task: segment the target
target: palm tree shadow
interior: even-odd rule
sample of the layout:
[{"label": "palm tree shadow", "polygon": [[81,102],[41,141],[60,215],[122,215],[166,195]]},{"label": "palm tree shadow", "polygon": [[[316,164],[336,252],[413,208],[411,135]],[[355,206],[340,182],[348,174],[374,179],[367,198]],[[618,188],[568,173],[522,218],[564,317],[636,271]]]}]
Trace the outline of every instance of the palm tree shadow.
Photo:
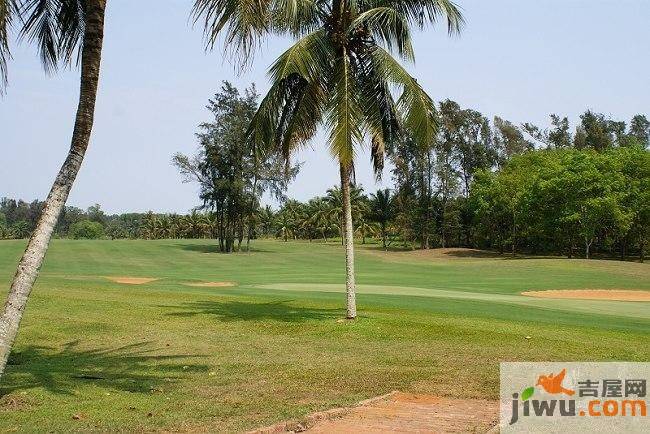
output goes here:
[{"label": "palm tree shadow", "polygon": [[73,395],[81,382],[89,382],[108,389],[138,393],[150,393],[159,389],[162,384],[175,383],[180,377],[179,373],[196,372],[204,372],[208,370],[208,365],[191,364],[190,359],[200,357],[196,355],[161,355],[157,348],[151,346],[149,341],[113,348],[81,349],[78,340],[66,343],[60,351],[51,347],[37,346],[30,346],[12,353],[9,359],[7,371],[0,386],[0,397],[15,391],[41,387],[55,394]]},{"label": "palm tree shadow", "polygon": [[187,317],[198,315],[214,315],[222,321],[237,321],[272,320],[286,322],[300,322],[314,320],[332,319],[340,316],[342,312],[340,309],[327,309],[298,307],[287,304],[293,300],[275,301],[264,303],[252,303],[233,301],[229,302],[201,301],[186,303],[180,306],[171,306],[183,310],[176,312],[172,312],[167,315]]}]

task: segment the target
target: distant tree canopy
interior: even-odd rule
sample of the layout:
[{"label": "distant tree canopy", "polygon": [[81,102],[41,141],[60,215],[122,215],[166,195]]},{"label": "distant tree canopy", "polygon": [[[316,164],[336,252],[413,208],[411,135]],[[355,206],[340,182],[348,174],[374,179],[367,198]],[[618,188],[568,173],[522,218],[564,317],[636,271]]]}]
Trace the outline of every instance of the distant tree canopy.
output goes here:
[{"label": "distant tree canopy", "polygon": [[648,216],[650,181],[650,155],[647,151],[633,148],[613,148],[602,152],[574,150],[549,150],[527,153],[513,158],[504,169],[498,172],[483,171],[478,174],[470,200],[470,207],[474,210],[477,244],[504,249],[507,245],[513,250],[564,253],[573,256],[575,248],[581,246],[589,258],[593,244],[598,242],[600,250],[609,250],[617,244],[623,253],[632,245],[642,253],[646,245],[650,223]]},{"label": "distant tree canopy", "polygon": [[[406,137],[390,148],[388,154],[393,166],[394,198],[395,215],[393,229],[405,244],[419,244],[420,248],[457,246],[522,249],[532,252],[560,251],[563,247],[546,242],[542,244],[523,243],[519,246],[508,241],[520,237],[510,232],[517,229],[517,225],[494,224],[500,219],[512,219],[512,212],[522,213],[517,196],[524,193],[512,187],[531,180],[522,170],[520,180],[512,180],[511,167],[521,154],[531,157],[552,150],[569,150],[586,155],[619,151],[624,155],[626,149],[641,161],[647,157],[650,133],[650,124],[644,115],[635,115],[628,127],[625,122],[613,120],[601,114],[588,111],[583,114],[577,127],[572,134],[568,118],[551,114],[551,128],[544,129],[528,123],[519,126],[496,116],[492,124],[477,111],[462,108],[455,102],[448,100],[438,104],[439,129],[435,141],[428,146],[416,146]],[[629,249],[642,250],[645,241],[631,234],[643,232],[643,226],[638,223],[625,237],[620,233],[605,243],[602,232],[586,236],[596,244],[598,251],[613,251],[614,247],[625,253]],[[481,203],[493,209],[476,209],[476,196],[491,195],[490,203]],[[488,173],[501,181],[488,190],[483,184]],[[625,217],[614,217],[620,230],[625,230]],[[643,194],[637,197],[634,207],[642,207]],[[604,213],[611,202],[601,203],[600,210]],[[637,172],[641,183],[646,182],[642,172]],[[588,172],[579,176],[591,176]],[[476,215],[480,211],[481,219]]]},{"label": "distant tree canopy", "polygon": [[247,132],[257,108],[258,95],[253,85],[242,93],[225,80],[220,91],[210,100],[207,107],[214,117],[213,121],[201,124],[197,137],[199,141],[199,153],[192,158],[178,153],[173,158],[173,162],[188,182],[198,182],[200,189],[200,198],[203,203],[202,208],[211,211],[211,218],[214,222],[214,237],[218,239],[221,251],[232,252],[236,241],[239,246],[244,238],[248,240],[254,236],[254,217],[260,206],[260,197],[267,191],[277,198],[281,198],[289,182],[297,173],[299,167],[289,167],[278,153],[262,152]]},{"label": "distant tree canopy", "polygon": [[81,220],[71,225],[69,232],[69,237],[75,239],[99,239],[104,237],[104,226],[99,222],[88,220]]}]

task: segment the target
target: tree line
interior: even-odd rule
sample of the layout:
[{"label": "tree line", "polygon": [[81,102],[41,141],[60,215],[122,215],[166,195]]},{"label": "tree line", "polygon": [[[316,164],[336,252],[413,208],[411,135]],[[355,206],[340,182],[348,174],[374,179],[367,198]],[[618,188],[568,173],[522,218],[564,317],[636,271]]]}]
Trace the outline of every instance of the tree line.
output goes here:
[{"label": "tree line", "polygon": [[[650,229],[650,124],[644,115],[635,115],[629,124],[587,110],[572,133],[567,118],[551,115],[551,127],[543,128],[527,123],[520,126],[496,116],[492,121],[474,109],[465,109],[448,99],[437,106],[438,130],[434,141],[423,147],[406,136],[386,149],[394,188],[366,193],[361,186],[351,185],[350,204],[354,235],[361,243],[376,239],[386,248],[471,247],[525,253],[591,257],[595,253],[611,257],[637,255],[643,259]],[[65,206],[55,227],[55,236],[74,238],[214,238],[225,253],[249,248],[250,239],[276,237],[285,241],[298,239],[330,241],[335,238],[344,243],[344,200],[340,186],[331,187],[324,195],[302,202],[285,197],[286,188],[300,169],[276,153],[259,153],[246,137],[258,103],[254,85],[240,92],[227,81],[207,105],[214,119],[200,125],[197,135],[199,150],[195,156],[175,155],[172,160],[186,181],[199,183],[201,206],[186,215],[147,212],[106,215],[98,204],[86,210]],[[4,198],[0,203],[0,238],[24,238],[30,235],[44,204]],[[268,193],[282,204],[277,210],[262,205],[262,194]]]},{"label": "tree line", "polygon": [[[385,248],[473,247],[513,253],[554,254],[589,257],[596,253],[610,257],[637,255],[643,260],[650,235],[650,152],[637,145],[611,148],[601,151],[570,148],[564,149],[549,148],[532,150],[510,157],[498,170],[480,169],[473,173],[468,195],[458,191],[445,202],[439,188],[435,189],[427,210],[418,208],[418,198],[408,184],[367,194],[361,186],[353,186],[350,193],[354,235],[359,243],[377,242]],[[85,211],[74,207],[66,207],[56,227],[56,234],[61,237],[80,238],[138,238],[142,239],[219,238],[222,224],[219,214],[212,211],[194,211],[186,215],[153,213],[129,213],[108,216],[96,204]],[[343,242],[343,203],[341,188],[335,185],[322,195],[303,202],[286,198],[278,209],[257,205],[251,213],[246,207],[246,230],[235,237],[232,250],[243,250],[242,242],[258,238],[276,238],[286,242],[300,239],[310,241]],[[7,225],[25,231],[15,233],[13,237],[26,237],[42,203],[38,201],[28,202],[4,198],[0,203],[0,234],[6,234]],[[427,215],[431,220],[424,230],[418,225]]]},{"label": "tree line", "polygon": [[[456,246],[519,250],[532,253],[566,253],[573,256],[576,245],[585,243],[584,255],[589,256],[594,247],[601,253],[612,254],[617,248],[623,257],[632,250],[642,255],[649,223],[646,216],[648,204],[648,147],[650,143],[650,124],[645,115],[635,115],[628,124],[589,110],[582,114],[575,130],[571,131],[568,118],[551,114],[551,127],[543,128],[527,123],[520,126],[496,116],[491,122],[477,110],[461,108],[455,101],[446,100],[438,105],[439,128],[435,140],[425,147],[404,139],[386,152],[393,165],[395,222],[402,239],[423,248]],[[570,238],[561,239],[548,233],[559,226],[568,231],[569,222],[573,222]],[[566,182],[566,186],[555,191],[548,190],[548,184]],[[572,188],[576,199],[572,203],[567,195]],[[586,218],[594,220],[587,232]],[[542,225],[540,213],[547,209]],[[617,214],[606,219],[608,213]],[[556,169],[543,171],[548,166]]]}]

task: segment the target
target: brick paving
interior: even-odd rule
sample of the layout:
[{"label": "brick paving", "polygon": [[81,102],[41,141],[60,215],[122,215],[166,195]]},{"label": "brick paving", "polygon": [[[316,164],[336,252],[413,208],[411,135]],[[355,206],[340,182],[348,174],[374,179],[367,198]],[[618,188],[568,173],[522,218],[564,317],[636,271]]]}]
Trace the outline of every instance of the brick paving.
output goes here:
[{"label": "brick paving", "polygon": [[307,422],[303,424],[280,424],[257,432],[287,432],[306,431],[313,434],[324,433],[385,433],[389,432],[406,433],[485,433],[489,431],[498,432],[495,428],[498,420],[498,401],[463,399],[455,399],[425,395],[420,395],[398,392],[394,392],[378,399],[373,399],[349,409],[337,409],[324,413],[318,413],[306,418]]}]

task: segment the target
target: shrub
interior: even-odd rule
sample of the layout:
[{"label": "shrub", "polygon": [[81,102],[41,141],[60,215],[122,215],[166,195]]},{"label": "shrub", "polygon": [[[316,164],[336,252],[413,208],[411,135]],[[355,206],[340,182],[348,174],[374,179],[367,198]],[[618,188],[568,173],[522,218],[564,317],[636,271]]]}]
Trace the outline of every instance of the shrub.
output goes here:
[{"label": "shrub", "polygon": [[75,239],[96,239],[104,237],[104,228],[101,223],[96,222],[88,220],[82,220],[71,225],[69,232],[69,237]]}]

